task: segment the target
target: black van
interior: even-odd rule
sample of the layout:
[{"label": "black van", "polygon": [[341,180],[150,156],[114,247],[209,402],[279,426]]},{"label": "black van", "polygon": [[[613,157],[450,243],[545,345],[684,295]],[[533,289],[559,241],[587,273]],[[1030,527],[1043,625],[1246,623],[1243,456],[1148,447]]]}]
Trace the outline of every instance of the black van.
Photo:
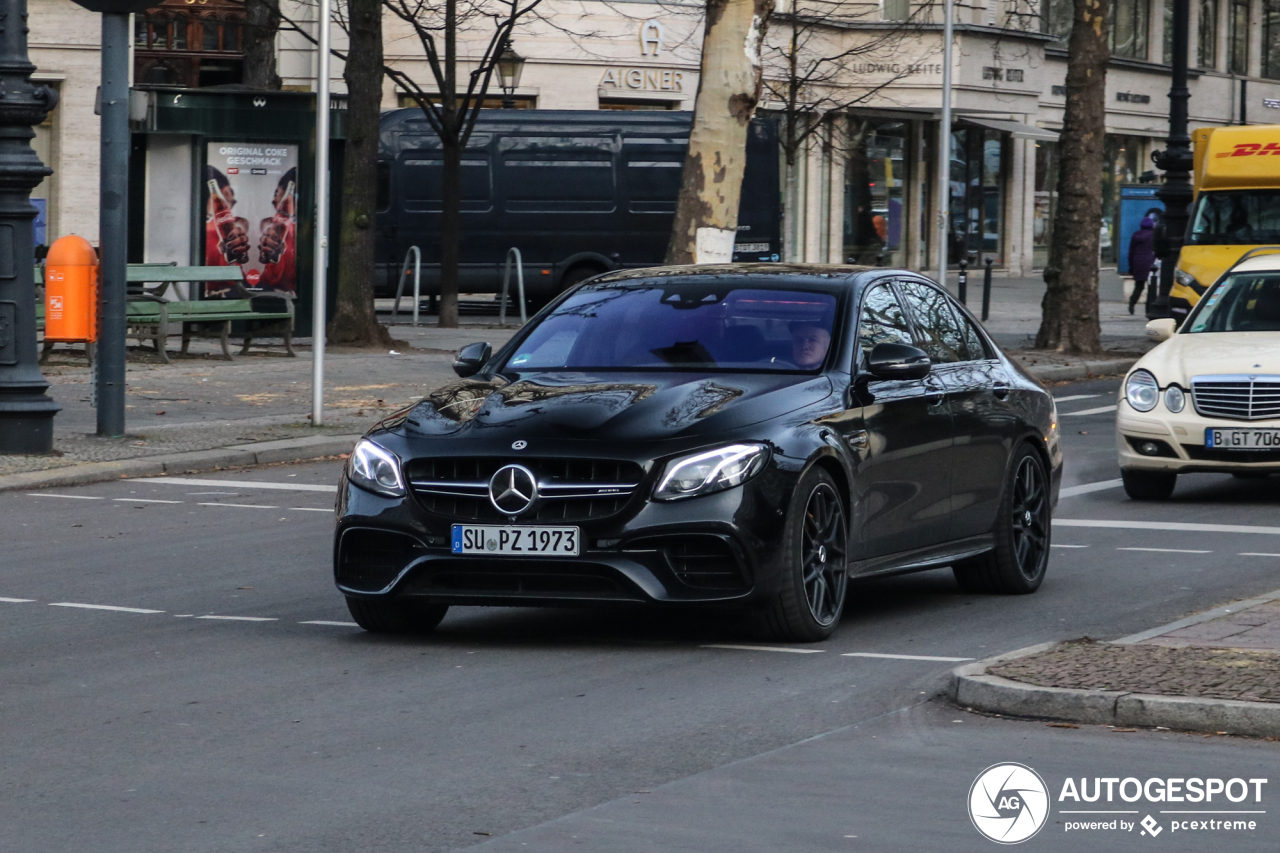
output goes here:
[{"label": "black van", "polygon": [[[526,292],[539,302],[600,271],[661,265],[669,241],[693,116],[690,112],[644,111],[548,111],[484,110],[462,158],[459,292],[495,292],[500,289],[503,263],[509,249],[518,246],[523,256]],[[442,165],[440,142],[419,109],[402,109],[384,113],[381,122],[377,226],[378,296],[394,296],[401,263],[412,245],[422,253],[422,293],[439,293]],[[777,261],[781,251],[779,176],[776,120],[756,119],[750,128],[734,261]]]}]

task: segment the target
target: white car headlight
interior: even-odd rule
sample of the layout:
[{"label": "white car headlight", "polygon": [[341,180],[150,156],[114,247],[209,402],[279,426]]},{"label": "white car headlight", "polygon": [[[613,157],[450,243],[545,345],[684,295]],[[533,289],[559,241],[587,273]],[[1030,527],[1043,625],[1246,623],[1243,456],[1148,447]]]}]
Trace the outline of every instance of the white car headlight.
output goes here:
[{"label": "white car headlight", "polygon": [[348,466],[348,476],[355,485],[376,494],[392,497],[402,497],[406,493],[399,460],[395,455],[367,439],[361,439],[352,452]]},{"label": "white car headlight", "polygon": [[668,463],[653,494],[655,500],[667,501],[713,493],[740,485],[762,469],[768,455],[766,447],[760,444],[737,444],[682,457]]},{"label": "white car headlight", "polygon": [[1149,412],[1156,406],[1159,396],[1159,390],[1158,383],[1153,375],[1145,370],[1137,370],[1128,377],[1125,388],[1126,399],[1131,407],[1140,412]]},{"label": "white car headlight", "polygon": [[1166,390],[1164,396],[1165,406],[1170,412],[1177,413],[1181,412],[1185,407],[1186,399],[1185,394],[1179,386],[1175,385],[1170,385]]},{"label": "white car headlight", "polygon": [[1175,269],[1175,279],[1177,283],[1195,289],[1199,284],[1195,278],[1190,274],[1180,269]]}]

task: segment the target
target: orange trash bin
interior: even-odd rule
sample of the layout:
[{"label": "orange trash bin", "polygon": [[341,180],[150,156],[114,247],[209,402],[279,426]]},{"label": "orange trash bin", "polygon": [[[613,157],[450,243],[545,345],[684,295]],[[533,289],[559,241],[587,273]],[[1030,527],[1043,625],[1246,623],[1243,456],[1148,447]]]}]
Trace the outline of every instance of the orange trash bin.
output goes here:
[{"label": "orange trash bin", "polygon": [[98,335],[97,323],[98,303],[98,258],[96,252],[87,240],[77,235],[69,235],[60,238],[51,245],[45,261],[45,340],[65,342],[96,342]]}]

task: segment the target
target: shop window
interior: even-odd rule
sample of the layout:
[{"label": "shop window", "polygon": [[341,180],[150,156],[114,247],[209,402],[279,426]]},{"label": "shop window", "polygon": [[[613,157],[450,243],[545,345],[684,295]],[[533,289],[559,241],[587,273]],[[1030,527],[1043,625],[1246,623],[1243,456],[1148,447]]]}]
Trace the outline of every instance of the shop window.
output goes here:
[{"label": "shop window", "polygon": [[956,127],[951,132],[950,197],[950,220],[948,224],[948,258],[950,266],[957,267],[961,258],[967,258],[971,266],[981,263],[981,258],[992,257],[997,263],[1002,260],[1004,144],[1005,134],[998,131],[972,127]]},{"label": "shop window", "polygon": [[1280,79],[1280,0],[1265,0],[1263,8],[1262,58],[1261,76],[1271,79]]},{"label": "shop window", "polygon": [[1163,27],[1162,63],[1166,65],[1173,65],[1173,22],[1174,0],[1164,0],[1163,13],[1164,22]]},{"label": "shop window", "polygon": [[1035,183],[1033,218],[1033,267],[1042,269],[1047,265],[1053,225],[1057,211],[1058,147],[1057,142],[1037,141],[1036,146]]},{"label": "shop window", "polygon": [[1249,57],[1249,27],[1250,5],[1249,0],[1231,0],[1230,12],[1229,61],[1229,72],[1242,75],[1248,75]]},{"label": "shop window", "polygon": [[1125,184],[1135,183],[1149,162],[1146,156],[1148,140],[1142,137],[1108,134],[1104,141],[1104,169],[1102,177],[1102,227],[1100,236],[1101,252],[1104,263],[1115,263],[1118,255],[1118,242],[1116,231],[1120,189]]},{"label": "shop window", "polygon": [[1217,64],[1218,10],[1218,0],[1200,0],[1198,23],[1198,42],[1197,67],[1205,69],[1215,69]]},{"label": "shop window", "polygon": [[1148,36],[1150,12],[1150,0],[1114,0],[1111,9],[1110,46],[1112,56],[1135,58],[1144,60],[1148,58]]},{"label": "shop window", "polygon": [[1042,11],[1041,18],[1041,32],[1057,37],[1064,45],[1070,34],[1073,23],[1073,0],[1041,0]]},{"label": "shop window", "polygon": [[904,239],[906,190],[908,186],[908,124],[901,122],[877,122],[866,120],[853,120],[849,136],[846,167],[843,239],[843,258],[853,258],[856,263],[904,266],[906,261]]}]

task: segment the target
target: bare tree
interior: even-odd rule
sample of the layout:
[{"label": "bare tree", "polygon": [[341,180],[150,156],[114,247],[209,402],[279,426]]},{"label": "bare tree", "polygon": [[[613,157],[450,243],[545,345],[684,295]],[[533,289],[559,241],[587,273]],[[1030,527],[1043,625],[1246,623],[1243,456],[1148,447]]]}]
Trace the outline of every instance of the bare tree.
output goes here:
[{"label": "bare tree", "polygon": [[[460,225],[461,157],[476,124],[498,60],[516,25],[531,14],[543,0],[382,0],[386,8],[412,28],[426,56],[433,86],[422,85],[403,71],[386,66],[385,72],[415,101],[440,139],[443,159],[441,255],[439,326],[458,327],[458,278]],[[493,27],[479,53],[460,58],[458,40],[461,31]]]},{"label": "bare tree", "polygon": [[[922,3],[896,26],[872,29],[861,26],[881,13],[838,0],[796,0],[786,13],[775,13],[771,39],[765,44],[764,97],[766,106],[780,118],[780,144],[785,162],[784,184],[789,222],[795,222],[800,202],[799,183],[795,168],[800,157],[828,127],[829,118],[885,95],[885,89],[908,77],[911,66],[924,60],[926,56],[904,57],[906,37],[919,31],[921,21],[928,17],[930,6]],[[838,127],[830,144],[849,150],[853,170],[866,165],[865,140],[873,126],[861,120],[847,133]],[[796,257],[794,228],[788,227],[787,258]],[[852,184],[866,190],[866,182],[858,183],[856,177]]]},{"label": "bare tree", "polygon": [[279,0],[245,0],[246,19],[243,30],[244,70],[244,83],[251,88],[265,90],[280,90],[282,82],[277,70],[276,41],[281,22]]},{"label": "bare tree", "polygon": [[1036,348],[1057,349],[1070,353],[1091,353],[1101,350],[1098,299],[1100,228],[1102,217],[1102,185],[1098,178],[1103,168],[1106,107],[1105,86],[1109,56],[1108,33],[1108,4],[1100,0],[1074,0],[1073,26],[1069,37],[1064,124],[1059,143],[1060,168],[1057,185],[1058,205],[1044,277],[1048,286],[1042,303],[1042,322],[1036,338]]},{"label": "bare tree", "polygon": [[668,264],[731,261],[736,232],[748,126],[761,96],[761,47],[775,0],[708,0],[693,128],[684,167],[671,240],[665,257]]}]

